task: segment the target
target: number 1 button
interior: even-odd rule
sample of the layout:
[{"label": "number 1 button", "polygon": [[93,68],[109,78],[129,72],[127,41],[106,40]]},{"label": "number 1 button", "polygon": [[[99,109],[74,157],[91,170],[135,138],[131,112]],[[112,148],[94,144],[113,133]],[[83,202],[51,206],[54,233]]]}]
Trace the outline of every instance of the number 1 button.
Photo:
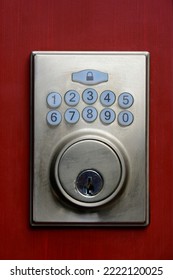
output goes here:
[{"label": "number 1 button", "polygon": [[48,104],[50,108],[56,108],[60,106],[62,99],[60,94],[56,92],[51,92],[47,97],[47,104]]}]

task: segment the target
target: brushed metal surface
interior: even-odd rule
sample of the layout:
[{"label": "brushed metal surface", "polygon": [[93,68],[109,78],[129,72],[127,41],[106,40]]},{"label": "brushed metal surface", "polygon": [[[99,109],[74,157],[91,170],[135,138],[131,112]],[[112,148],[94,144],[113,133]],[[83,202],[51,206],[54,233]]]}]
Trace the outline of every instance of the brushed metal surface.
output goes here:
[{"label": "brushed metal surface", "polygon": [[[148,128],[149,78],[149,54],[146,52],[33,52],[31,56],[31,67],[32,73],[31,77],[32,89],[31,97],[32,121],[32,146],[31,159],[32,163],[31,182],[31,225],[98,225],[100,226],[133,225],[143,226],[148,224],[149,218],[148,163]],[[112,170],[111,175],[117,172],[112,166],[112,160],[117,158],[121,167],[122,177],[122,184],[119,192],[113,195],[112,199],[97,207],[88,207],[76,204],[65,197],[61,190],[59,195],[54,191],[57,185],[57,180],[54,171],[59,165],[58,157],[60,161],[67,156],[65,150],[72,145],[75,146],[80,140],[82,144],[91,140],[95,143],[97,141],[110,148],[117,155],[104,166],[107,174]],[[99,96],[104,90],[110,90],[114,92],[116,96],[116,101],[110,108],[114,110],[117,116],[122,110],[118,104],[117,100],[122,92],[128,92],[134,97],[134,102],[129,111],[133,114],[134,118],[132,124],[126,127],[119,126],[117,119],[109,125],[104,125],[98,117],[94,122],[90,123],[85,122],[81,115],[83,109],[87,106],[82,99],[76,107],[80,114],[80,120],[75,124],[71,125],[66,122],[63,115],[69,106],[63,101],[61,105],[58,109],[62,116],[62,121],[58,126],[54,127],[47,126],[46,116],[50,109],[46,102],[47,97],[50,92],[57,92],[61,94],[63,100],[65,93],[69,90],[75,90],[81,95],[87,86],[78,83],[74,83],[71,79],[72,73],[81,71],[86,69],[95,69],[108,74],[109,78],[107,82],[92,86],[97,92]],[[104,108],[98,100],[93,106],[97,109],[98,113]],[[87,153],[81,157],[81,167],[84,161]],[[60,174],[69,172],[60,168]],[[96,152],[94,152],[93,157],[97,157]],[[66,157],[66,162],[64,166],[68,165]],[[65,181],[66,175],[63,178]]]}]

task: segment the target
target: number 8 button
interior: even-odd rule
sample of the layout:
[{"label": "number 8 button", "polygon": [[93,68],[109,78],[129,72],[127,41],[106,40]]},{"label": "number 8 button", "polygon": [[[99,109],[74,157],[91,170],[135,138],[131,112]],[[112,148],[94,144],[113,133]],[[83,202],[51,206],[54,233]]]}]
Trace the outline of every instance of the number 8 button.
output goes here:
[{"label": "number 8 button", "polygon": [[94,107],[90,106],[89,106],[85,108],[84,109],[82,113],[82,116],[85,121],[91,123],[89,122],[93,122],[97,117],[97,111]]}]

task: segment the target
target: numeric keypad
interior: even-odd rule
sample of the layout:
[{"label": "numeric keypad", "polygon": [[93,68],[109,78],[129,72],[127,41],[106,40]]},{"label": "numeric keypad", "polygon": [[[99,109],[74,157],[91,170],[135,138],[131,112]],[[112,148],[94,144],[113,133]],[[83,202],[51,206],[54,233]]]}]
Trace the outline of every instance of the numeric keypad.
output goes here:
[{"label": "numeric keypad", "polygon": [[[131,125],[134,119],[133,113],[128,110],[134,103],[134,99],[132,95],[128,92],[124,92],[119,95],[117,104],[115,103],[116,99],[116,96],[114,92],[110,90],[105,90],[100,93],[100,97],[98,101],[98,93],[95,89],[91,88],[86,88],[82,93],[82,97],[81,94],[75,90],[70,90],[65,93],[64,98],[65,104],[71,108],[66,108],[64,113],[61,113],[61,108],[58,110],[52,110],[48,112],[47,117],[47,123],[51,126],[55,126],[59,125],[64,117],[65,121],[70,124],[76,124],[80,119],[80,114],[85,122],[89,123],[93,123],[97,119],[98,115],[101,122],[105,125],[110,125],[115,121],[116,117],[115,109],[125,109],[118,112],[117,120],[119,125],[123,127]],[[50,109],[59,108],[62,103],[62,97],[60,93],[56,92],[50,92],[47,97],[47,104]],[[81,104],[92,105],[96,103],[97,100],[100,104],[100,108],[99,112],[94,106],[81,106]],[[80,105],[78,109],[73,107]]]}]

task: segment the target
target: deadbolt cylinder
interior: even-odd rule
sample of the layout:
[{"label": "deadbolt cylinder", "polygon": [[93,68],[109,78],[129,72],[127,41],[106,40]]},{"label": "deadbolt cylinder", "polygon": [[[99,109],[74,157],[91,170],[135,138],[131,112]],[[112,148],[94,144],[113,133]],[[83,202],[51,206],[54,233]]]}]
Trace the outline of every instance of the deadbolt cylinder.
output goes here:
[{"label": "deadbolt cylinder", "polygon": [[54,173],[57,189],[70,201],[78,205],[86,207],[95,207],[106,203],[116,196],[122,187],[125,177],[125,165],[123,157],[119,150],[114,147],[114,148],[102,141],[93,139],[83,139],[85,140],[75,141],[61,150],[56,159],[54,169]]}]

